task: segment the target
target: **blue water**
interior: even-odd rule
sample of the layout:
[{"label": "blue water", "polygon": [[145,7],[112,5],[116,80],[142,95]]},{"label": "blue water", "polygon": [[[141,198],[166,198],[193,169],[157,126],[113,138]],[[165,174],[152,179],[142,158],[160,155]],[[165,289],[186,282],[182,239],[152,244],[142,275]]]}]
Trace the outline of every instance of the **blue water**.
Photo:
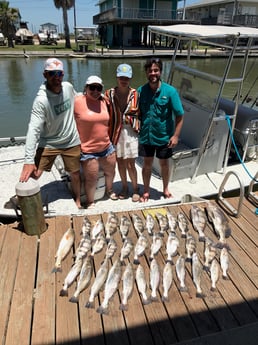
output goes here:
[{"label": "blue water", "polygon": [[[40,85],[44,80],[43,73],[43,67],[45,58],[31,58],[27,59],[23,58],[0,58],[0,98],[1,102],[0,109],[0,137],[21,136],[26,134],[32,104],[35,96]],[[97,75],[102,77],[106,89],[115,85],[116,81],[115,76],[116,66],[123,61],[119,60],[95,59],[85,59],[63,58],[65,74],[64,79],[70,81],[74,86],[77,91],[82,91],[84,86],[85,81],[89,75]],[[129,61],[138,77],[132,80],[132,86],[137,86],[145,82],[145,75],[143,69],[145,59]]]},{"label": "blue water", "polygon": [[[0,58],[0,133],[0,137],[25,136],[29,120],[31,107],[35,96],[40,85],[44,81],[43,72],[43,67],[45,58],[31,57],[27,59],[23,58]],[[134,75],[131,83],[134,88],[146,82],[146,78],[144,68],[145,58],[129,59],[93,59],[61,58],[64,63],[65,75],[64,79],[70,81],[74,86],[77,91],[82,91],[85,81],[89,75],[99,75],[103,80],[106,89],[115,85],[116,81],[115,75],[117,65],[121,63],[126,62],[132,65]],[[192,66],[199,68],[200,64],[203,69],[210,73],[213,71],[220,73],[224,70],[225,64],[225,59],[197,59],[192,61]],[[163,73],[164,81],[168,75],[170,63],[170,58],[163,59],[164,64]],[[255,73],[249,73],[249,80],[245,85],[245,90],[249,89],[256,77]],[[231,98],[234,96],[233,88],[227,90],[227,96]],[[235,66],[235,70],[239,70],[239,66]],[[258,82],[254,89],[258,90]],[[255,64],[257,60],[253,60]],[[257,70],[257,67],[252,70]]]}]

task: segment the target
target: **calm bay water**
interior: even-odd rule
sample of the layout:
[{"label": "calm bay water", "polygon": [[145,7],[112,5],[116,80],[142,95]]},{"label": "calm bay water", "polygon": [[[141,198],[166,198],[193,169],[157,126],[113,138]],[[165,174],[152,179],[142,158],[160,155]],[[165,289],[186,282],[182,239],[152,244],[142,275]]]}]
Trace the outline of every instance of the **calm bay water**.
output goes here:
[{"label": "calm bay water", "polygon": [[[37,91],[40,85],[44,80],[42,73],[45,58],[31,58],[27,59],[21,58],[0,58],[0,137],[22,136],[26,134],[32,104]],[[77,91],[82,91],[85,81],[89,75],[99,75],[103,80],[105,88],[113,87],[116,82],[115,73],[117,65],[121,63],[126,62],[132,65],[134,74],[131,86],[136,87],[146,82],[146,77],[144,71],[145,58],[129,59],[91,59],[61,58],[64,63],[65,75],[64,80],[70,81],[74,86]],[[191,61],[192,67],[199,68],[210,73],[215,71],[221,75],[225,66],[225,60],[220,58],[205,59],[196,59]],[[244,95],[258,78],[254,73],[248,73],[251,66],[253,71],[258,71],[258,61],[253,59],[249,61],[249,66],[247,70],[248,75],[243,92]],[[170,58],[164,58],[163,80],[169,74]],[[233,88],[229,87],[226,91],[226,96],[230,98],[234,96]],[[239,71],[239,66],[237,62],[234,67],[235,71]],[[258,82],[254,86],[258,93]]]}]

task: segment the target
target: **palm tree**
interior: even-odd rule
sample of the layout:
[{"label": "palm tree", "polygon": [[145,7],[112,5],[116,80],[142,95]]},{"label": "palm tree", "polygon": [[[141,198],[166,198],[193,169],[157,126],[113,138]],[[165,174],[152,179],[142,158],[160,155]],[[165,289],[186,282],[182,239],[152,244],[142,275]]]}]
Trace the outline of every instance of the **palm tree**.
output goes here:
[{"label": "palm tree", "polygon": [[64,33],[65,37],[65,47],[70,49],[71,47],[69,29],[68,22],[68,18],[67,11],[73,7],[74,7],[75,3],[75,0],[54,0],[55,7],[58,9],[62,8],[63,12]]},{"label": "palm tree", "polygon": [[13,40],[15,33],[15,25],[20,17],[19,10],[15,8],[10,8],[9,6],[9,2],[7,1],[0,1],[0,28],[5,37],[7,37],[8,41],[8,45],[9,47],[13,47]]}]

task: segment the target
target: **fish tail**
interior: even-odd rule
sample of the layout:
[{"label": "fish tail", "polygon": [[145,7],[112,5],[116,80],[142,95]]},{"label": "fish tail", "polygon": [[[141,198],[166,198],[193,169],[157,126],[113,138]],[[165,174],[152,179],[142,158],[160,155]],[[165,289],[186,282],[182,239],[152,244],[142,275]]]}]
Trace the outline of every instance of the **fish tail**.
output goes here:
[{"label": "fish tail", "polygon": [[205,242],[205,236],[199,236],[199,242]]},{"label": "fish tail", "polygon": [[150,298],[146,298],[144,299],[143,300],[143,305],[147,305],[151,303],[151,299]]},{"label": "fish tail", "polygon": [[74,303],[78,303],[79,301],[79,297],[73,296],[69,299],[69,302]]},{"label": "fish tail", "polygon": [[187,238],[186,234],[182,234],[181,237],[182,238]]},{"label": "fish tail", "polygon": [[169,302],[169,300],[168,296],[164,296],[163,294],[162,298],[162,302],[167,303],[165,302]]},{"label": "fish tail", "polygon": [[67,297],[68,295],[68,291],[64,289],[61,289],[59,295],[59,296],[63,297]]},{"label": "fish tail", "polygon": [[203,293],[199,292],[197,292],[196,295],[197,298],[204,298],[205,296]]},{"label": "fish tail", "polygon": [[227,230],[226,228],[225,234],[226,239],[227,238],[231,236],[231,229],[229,228]]},{"label": "fish tail", "polygon": [[151,302],[157,302],[158,301],[158,297],[156,296],[151,296]]},{"label": "fish tail", "polygon": [[188,290],[186,286],[180,286],[179,290],[182,292],[187,292]]},{"label": "fish tail", "polygon": [[92,302],[88,301],[85,305],[86,308],[89,308],[94,309],[95,305],[94,301]]},{"label": "fish tail", "polygon": [[216,248],[223,249],[221,248],[227,247],[227,244],[225,242],[221,241],[220,241],[216,244]]},{"label": "fish tail", "polygon": [[121,303],[119,307],[119,310],[123,311],[127,311],[128,310],[128,306],[125,304]]},{"label": "fish tail", "polygon": [[126,265],[124,260],[123,259],[121,260],[120,258],[121,265],[124,266]]},{"label": "fish tail", "polygon": [[210,290],[212,292],[216,291],[216,287],[211,287]]},{"label": "fish tail", "polygon": [[204,264],[203,269],[204,271],[209,272],[210,270],[209,266],[205,265]]},{"label": "fish tail", "polygon": [[108,308],[102,307],[104,306],[99,306],[96,311],[100,314],[103,315],[108,315],[109,313]]},{"label": "fish tail", "polygon": [[185,262],[192,262],[192,258],[191,257],[187,257],[185,260]]},{"label": "fish tail", "polygon": [[136,265],[139,265],[140,263],[141,262],[137,259],[134,259],[133,263]]},{"label": "fish tail", "polygon": [[174,263],[172,259],[168,259],[167,258],[166,263],[171,263],[169,264],[174,265]]},{"label": "fish tail", "polygon": [[228,280],[228,276],[224,274],[223,276],[222,274],[222,278],[225,280]]},{"label": "fish tail", "polygon": [[62,272],[62,271],[61,267],[54,267],[51,272],[52,273]]}]

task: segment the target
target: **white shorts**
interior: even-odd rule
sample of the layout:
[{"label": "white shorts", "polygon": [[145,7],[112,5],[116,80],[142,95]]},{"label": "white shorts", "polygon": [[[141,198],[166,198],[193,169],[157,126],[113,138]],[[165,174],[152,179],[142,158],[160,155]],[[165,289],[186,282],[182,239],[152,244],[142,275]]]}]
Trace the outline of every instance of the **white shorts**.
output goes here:
[{"label": "white shorts", "polygon": [[137,158],[138,156],[138,133],[137,133],[132,129],[131,125],[123,125],[116,148],[116,153],[118,158],[128,159],[129,158]]}]

